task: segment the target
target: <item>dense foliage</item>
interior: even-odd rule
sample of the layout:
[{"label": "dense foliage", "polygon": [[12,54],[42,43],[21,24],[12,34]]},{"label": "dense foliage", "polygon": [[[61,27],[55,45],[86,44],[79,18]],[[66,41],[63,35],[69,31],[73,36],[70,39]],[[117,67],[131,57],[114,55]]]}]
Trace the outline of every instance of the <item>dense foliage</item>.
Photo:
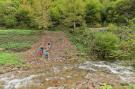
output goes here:
[{"label": "dense foliage", "polygon": [[127,25],[128,24],[132,22],[133,23],[134,22],[135,14],[135,4],[134,6],[135,0],[8,0],[4,0],[0,2],[0,17],[1,15],[0,24],[1,26],[10,27],[31,27],[43,29],[61,24],[65,26],[75,28],[81,26],[88,25],[86,26],[97,27],[104,26],[110,23],[114,23]]},{"label": "dense foliage", "polygon": [[[129,84],[126,86],[121,86],[121,88],[119,89],[135,89],[135,85],[133,84]],[[103,84],[100,89],[113,89],[115,88],[111,85],[107,84]]]},{"label": "dense foliage", "polygon": [[135,49],[135,33],[134,28],[130,27],[124,27],[126,26],[118,27],[114,25],[111,25],[107,28],[90,28],[83,28],[76,30],[72,32],[72,30],[70,33],[71,41],[73,41],[76,46],[84,53],[88,53],[91,57],[95,56],[97,58],[105,60],[112,59],[124,59],[122,60],[130,59],[134,59]]}]

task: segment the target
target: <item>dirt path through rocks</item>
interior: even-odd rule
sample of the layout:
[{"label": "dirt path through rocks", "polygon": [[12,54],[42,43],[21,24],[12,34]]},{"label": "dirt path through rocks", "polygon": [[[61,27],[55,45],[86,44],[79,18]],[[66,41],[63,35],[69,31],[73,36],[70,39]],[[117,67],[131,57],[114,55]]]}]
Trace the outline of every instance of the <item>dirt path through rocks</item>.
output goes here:
[{"label": "dirt path through rocks", "polygon": [[42,57],[37,57],[35,51],[36,53],[36,50],[40,47],[47,48],[47,45],[50,41],[51,43],[51,47],[49,52],[49,56],[48,60],[53,61],[51,62],[55,61],[55,62],[59,61],[63,62],[64,61],[68,61],[69,59],[73,59],[71,58],[76,56],[76,47],[73,45],[72,44],[69,40],[64,33],[65,32],[44,32],[38,42],[33,45],[32,48],[24,53],[23,54],[23,55],[28,63],[33,65],[34,66],[44,66],[46,61],[44,57],[40,58]]}]

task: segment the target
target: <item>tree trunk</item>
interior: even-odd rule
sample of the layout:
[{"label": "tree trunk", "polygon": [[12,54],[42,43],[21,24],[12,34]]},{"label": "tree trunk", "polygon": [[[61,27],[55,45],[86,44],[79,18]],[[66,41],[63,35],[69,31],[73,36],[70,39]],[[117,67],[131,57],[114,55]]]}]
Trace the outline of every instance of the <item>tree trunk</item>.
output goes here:
[{"label": "tree trunk", "polygon": [[74,20],[74,30],[76,27],[76,22]]}]

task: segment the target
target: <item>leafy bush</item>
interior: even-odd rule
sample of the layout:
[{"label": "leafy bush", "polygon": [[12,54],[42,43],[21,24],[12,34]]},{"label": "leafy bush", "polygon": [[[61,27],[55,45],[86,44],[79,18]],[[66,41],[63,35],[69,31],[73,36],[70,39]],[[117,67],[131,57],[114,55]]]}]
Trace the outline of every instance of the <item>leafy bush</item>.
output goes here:
[{"label": "leafy bush", "polygon": [[[121,18],[125,19],[126,22],[122,22],[122,23],[126,23],[127,22],[128,24],[128,19],[133,19],[135,15],[135,9],[134,11],[135,7],[135,4],[134,6],[135,0],[118,0],[116,4],[116,8],[115,9],[119,16],[118,17],[123,17]],[[118,21],[120,22],[122,21],[118,18]],[[128,14],[127,15],[127,13],[128,13]]]},{"label": "leafy bush", "polygon": [[101,22],[101,16],[100,11],[102,7],[102,5],[99,1],[95,0],[89,0],[91,1],[87,2],[86,9],[86,16],[85,17],[86,23],[90,25],[94,25]]},{"label": "leafy bush", "polygon": [[132,27],[135,27],[135,18],[134,18],[129,21],[129,25]]},{"label": "leafy bush", "polygon": [[7,27],[14,27],[15,26],[17,22],[16,21],[15,15],[16,9],[17,8],[13,7],[11,3],[4,3],[0,5],[0,17],[1,15],[0,25],[3,25]]},{"label": "leafy bush", "polygon": [[4,23],[6,27],[12,27],[16,26],[17,22],[16,23],[16,18],[12,16],[4,16]]},{"label": "leafy bush", "polygon": [[126,86],[121,86],[121,89],[135,89],[135,84],[129,84]]},{"label": "leafy bush", "polygon": [[110,58],[113,57],[113,52],[114,52],[118,50],[119,39],[115,34],[108,32],[100,32],[95,34],[94,44],[92,48],[92,50],[97,56],[98,57],[104,59]]},{"label": "leafy bush", "polygon": [[12,2],[7,2],[0,4],[0,14],[1,18],[0,21],[0,25],[6,27],[11,27],[9,28],[14,27],[19,27],[17,26],[22,27],[33,27],[34,24],[35,26],[34,21],[32,15],[31,16],[29,10],[25,10],[25,8],[22,8],[18,6],[20,5],[19,1],[17,2],[18,1],[14,1]]},{"label": "leafy bush", "polygon": [[103,86],[102,85],[100,89],[114,89],[111,85],[105,84]]},{"label": "leafy bush", "polygon": [[133,84],[129,84],[129,89],[135,89],[135,85]]},{"label": "leafy bush", "polygon": [[70,36],[68,36],[72,39],[71,40],[77,47],[81,52],[86,53],[90,52],[92,41],[94,37],[94,35],[92,31],[82,27],[83,28],[79,28],[72,31],[71,29],[70,32]]},{"label": "leafy bush", "polygon": [[17,22],[18,25],[24,27],[31,27],[35,24],[32,23],[34,23],[32,19],[32,16],[30,16],[30,12],[26,10],[20,9],[22,10],[17,11],[16,15],[15,15]]},{"label": "leafy bush", "polygon": [[[119,89],[135,89],[135,85],[133,84],[129,84],[126,86],[121,86],[121,88]],[[103,84],[100,88],[101,89],[114,89],[111,85],[107,84]]]},{"label": "leafy bush", "polygon": [[119,49],[115,54],[116,58],[119,59],[134,59],[134,55],[135,51],[134,52],[135,46],[134,42],[135,44],[135,38],[134,40],[135,36],[135,32],[133,27],[131,26],[132,27],[128,26],[130,27],[124,27],[126,26],[119,27],[114,25],[110,25],[108,30],[109,32],[113,32],[115,34],[120,38]]},{"label": "leafy bush", "polygon": [[98,29],[90,28],[86,28],[76,29],[72,31],[71,30],[70,36],[71,40],[77,47],[82,52],[86,53],[90,56],[99,58],[100,59],[117,59],[121,60],[123,59],[125,60],[130,59],[134,59],[135,49],[135,35],[134,28],[128,27],[119,27],[115,25],[111,24],[108,26],[110,27]]}]

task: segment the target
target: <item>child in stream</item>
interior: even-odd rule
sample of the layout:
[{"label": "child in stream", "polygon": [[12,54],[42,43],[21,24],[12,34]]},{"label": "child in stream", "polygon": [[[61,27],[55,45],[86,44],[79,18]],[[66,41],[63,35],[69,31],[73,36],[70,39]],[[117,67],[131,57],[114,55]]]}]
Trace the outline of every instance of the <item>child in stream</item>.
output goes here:
[{"label": "child in stream", "polygon": [[48,48],[49,51],[51,48],[51,42],[48,42],[48,46],[47,44]]},{"label": "child in stream", "polygon": [[49,53],[50,52],[46,49],[44,49],[43,52],[45,59],[48,59]]},{"label": "child in stream", "polygon": [[48,59],[49,53],[50,48],[51,50],[51,42],[49,42],[48,41],[47,46],[44,50],[43,52],[45,59]]},{"label": "child in stream", "polygon": [[44,48],[43,47],[39,47],[41,48],[38,48],[37,53],[38,56],[42,57]]}]

